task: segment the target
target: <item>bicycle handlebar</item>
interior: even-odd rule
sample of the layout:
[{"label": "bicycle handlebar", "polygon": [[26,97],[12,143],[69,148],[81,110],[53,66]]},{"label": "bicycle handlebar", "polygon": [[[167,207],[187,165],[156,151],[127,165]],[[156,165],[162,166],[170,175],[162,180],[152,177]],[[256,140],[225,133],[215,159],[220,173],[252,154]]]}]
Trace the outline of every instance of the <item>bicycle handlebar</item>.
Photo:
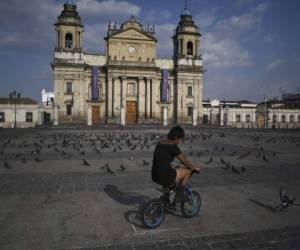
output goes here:
[{"label": "bicycle handlebar", "polygon": [[192,170],[192,175],[195,174],[200,174],[200,171],[196,170]]}]

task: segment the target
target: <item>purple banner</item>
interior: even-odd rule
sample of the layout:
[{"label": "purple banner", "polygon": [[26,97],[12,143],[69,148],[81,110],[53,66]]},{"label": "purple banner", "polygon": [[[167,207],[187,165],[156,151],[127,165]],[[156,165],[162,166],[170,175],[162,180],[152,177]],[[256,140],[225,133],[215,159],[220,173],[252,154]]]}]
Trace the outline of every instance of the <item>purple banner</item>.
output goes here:
[{"label": "purple banner", "polygon": [[161,101],[168,101],[168,71],[167,69],[163,69],[162,72],[162,76],[161,93]]},{"label": "purple banner", "polygon": [[92,66],[92,99],[95,100],[99,100],[99,94],[98,77],[98,71],[99,67],[97,66]]}]

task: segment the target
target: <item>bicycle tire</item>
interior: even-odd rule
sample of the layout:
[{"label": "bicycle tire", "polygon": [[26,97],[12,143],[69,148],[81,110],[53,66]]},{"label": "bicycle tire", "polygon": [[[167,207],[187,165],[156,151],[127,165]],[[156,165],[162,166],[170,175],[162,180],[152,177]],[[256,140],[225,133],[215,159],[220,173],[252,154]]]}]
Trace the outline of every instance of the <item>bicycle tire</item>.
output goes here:
[{"label": "bicycle tire", "polygon": [[[152,199],[146,203],[141,212],[142,223],[144,227],[148,229],[152,229],[156,228],[161,225],[161,224],[164,220],[166,211],[165,212],[165,208],[162,205],[160,199]],[[148,214],[147,214],[151,208],[152,205],[157,206],[160,211],[160,217],[157,217],[155,223],[153,223],[151,224],[148,220]]]},{"label": "bicycle tire", "polygon": [[[191,218],[197,215],[200,211],[201,206],[202,204],[201,197],[199,193],[193,190],[192,192],[193,202],[192,207],[193,207],[193,211],[191,212],[188,211],[186,207],[187,204],[188,206],[188,202],[182,202],[181,205],[181,211],[184,217],[187,218]],[[196,202],[197,200],[197,204],[193,204]],[[195,205],[198,207],[194,207]],[[191,196],[191,195],[192,194],[188,195]]]}]

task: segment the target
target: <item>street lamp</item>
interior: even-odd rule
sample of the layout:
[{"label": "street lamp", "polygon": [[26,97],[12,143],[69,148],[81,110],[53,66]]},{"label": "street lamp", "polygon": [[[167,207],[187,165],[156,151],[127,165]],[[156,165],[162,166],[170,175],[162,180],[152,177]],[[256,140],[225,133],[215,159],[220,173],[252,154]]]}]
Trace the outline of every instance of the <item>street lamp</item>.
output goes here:
[{"label": "street lamp", "polygon": [[266,99],[267,97],[264,93],[264,110],[265,108],[264,112],[265,114],[264,119],[265,117],[264,122],[264,127],[267,128],[267,108]]},{"label": "street lamp", "polygon": [[14,124],[14,128],[16,128],[16,109],[17,99],[19,102],[21,95],[21,93],[16,93],[18,92],[14,91],[9,94],[9,99],[10,101],[14,101],[15,107],[15,117]]}]

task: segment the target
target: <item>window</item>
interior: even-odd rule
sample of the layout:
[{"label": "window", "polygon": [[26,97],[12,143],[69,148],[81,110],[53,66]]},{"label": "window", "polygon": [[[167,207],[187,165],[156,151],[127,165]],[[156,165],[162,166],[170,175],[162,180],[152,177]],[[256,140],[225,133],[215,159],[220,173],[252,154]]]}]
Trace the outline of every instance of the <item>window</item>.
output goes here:
[{"label": "window", "polygon": [[193,55],[193,44],[190,40],[187,44],[187,55]]},{"label": "window", "polygon": [[274,123],[277,122],[277,116],[275,115],[273,115],[273,121]]},{"label": "window", "polygon": [[298,115],[298,122],[300,122],[300,115]]},{"label": "window", "polygon": [[32,112],[26,112],[26,122],[32,122],[33,120],[33,116]]},{"label": "window", "polygon": [[290,117],[290,122],[293,123],[294,121],[294,116],[292,114]]},{"label": "window", "polygon": [[236,115],[236,122],[239,122],[237,123],[241,122],[241,115]]},{"label": "window", "polygon": [[285,115],[282,115],[281,118],[281,122],[283,122],[284,124],[285,120]]},{"label": "window", "polygon": [[4,112],[0,112],[0,122],[5,122],[5,113]]},{"label": "window", "polygon": [[66,92],[69,94],[73,93],[72,92],[72,82],[67,82],[66,85]]},{"label": "window", "polygon": [[73,35],[71,33],[67,33],[65,37],[65,48],[72,48],[73,44]]},{"label": "window", "polygon": [[72,108],[71,104],[67,104],[69,105],[66,105],[66,114],[68,115],[72,115]]},{"label": "window", "polygon": [[249,123],[250,121],[250,115],[248,113],[246,116],[246,122]]},{"label": "window", "polygon": [[187,113],[189,114],[186,114],[190,117],[191,116],[193,116],[193,107],[188,107]]},{"label": "window", "polygon": [[134,83],[128,83],[127,86],[127,95],[132,96],[134,95]]},{"label": "window", "polygon": [[193,95],[192,86],[188,86],[188,96],[191,97]]}]

